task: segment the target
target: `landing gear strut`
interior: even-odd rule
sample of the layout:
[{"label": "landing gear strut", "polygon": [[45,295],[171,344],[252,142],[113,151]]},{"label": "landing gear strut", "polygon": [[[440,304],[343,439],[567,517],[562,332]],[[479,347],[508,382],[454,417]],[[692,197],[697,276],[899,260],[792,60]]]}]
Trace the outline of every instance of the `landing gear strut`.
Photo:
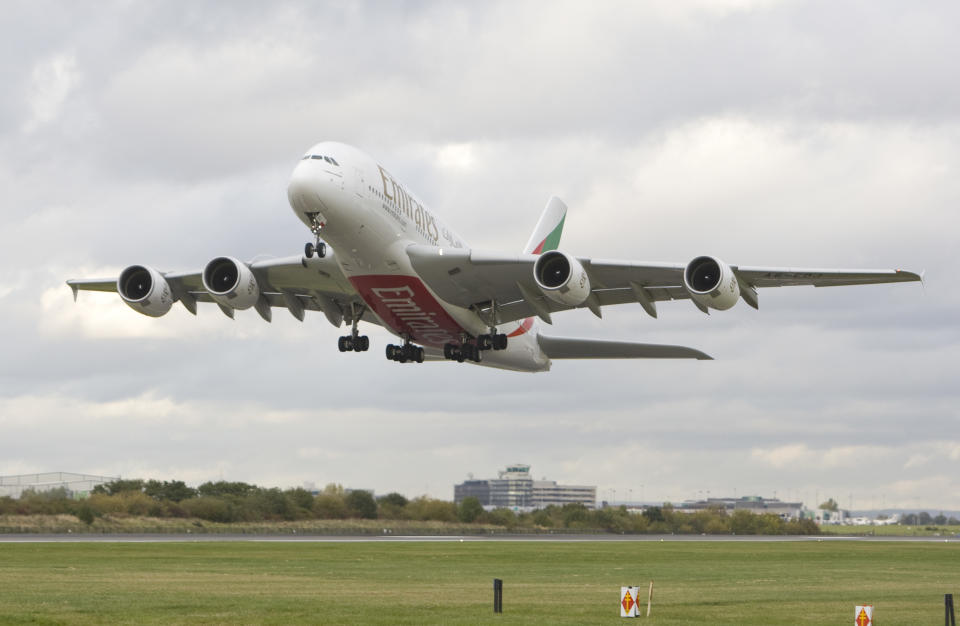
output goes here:
[{"label": "landing gear strut", "polygon": [[403,345],[397,345],[391,344],[386,346],[386,358],[401,363],[412,362],[423,363],[425,356],[423,348],[410,343],[409,338],[405,336]]},{"label": "landing gear strut", "polygon": [[355,303],[351,303],[351,320],[352,326],[350,335],[338,337],[338,348],[340,352],[346,352],[351,351],[358,352],[367,351],[369,348],[369,337],[359,335],[358,328],[358,323],[364,312],[366,307],[362,305],[358,307]]},{"label": "landing gear strut", "polygon": [[310,230],[315,236],[315,242],[309,242],[305,244],[304,251],[304,256],[309,259],[316,254],[318,258],[324,258],[326,254],[326,244],[320,240],[320,233],[324,224],[320,222],[316,214],[309,214],[311,217],[311,223]]},{"label": "landing gear strut", "polygon": [[[489,331],[487,334],[481,334],[476,337],[476,342],[475,346],[479,351],[483,351],[491,349],[496,350],[503,350],[507,348],[508,340],[508,336],[502,333],[498,333],[496,326],[498,318],[498,306],[496,300],[489,301],[489,310],[485,315],[479,307],[474,309],[478,316],[487,324]],[[461,336],[461,347],[466,344],[466,338]]]}]

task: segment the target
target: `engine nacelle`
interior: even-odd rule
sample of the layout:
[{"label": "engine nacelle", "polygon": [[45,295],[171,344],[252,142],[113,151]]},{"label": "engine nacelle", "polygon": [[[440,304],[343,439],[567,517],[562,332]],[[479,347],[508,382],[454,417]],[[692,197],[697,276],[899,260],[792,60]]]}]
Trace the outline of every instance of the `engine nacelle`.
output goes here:
[{"label": "engine nacelle", "polygon": [[707,256],[702,256],[694,259],[686,267],[684,273],[684,286],[694,301],[704,306],[719,310],[728,310],[736,304],[740,296],[739,284],[731,268],[721,260]]},{"label": "engine nacelle", "polygon": [[584,303],[591,293],[590,281],[584,268],[577,259],[559,251],[553,250],[541,254],[534,265],[534,278],[537,284],[546,297],[553,301],[566,306],[578,306]]},{"label": "engine nacelle", "polygon": [[247,265],[231,257],[219,257],[212,260],[206,265],[202,275],[203,286],[209,293],[214,301],[230,308],[243,310],[251,307],[258,301],[260,294],[258,283],[253,273]]},{"label": "engine nacelle", "polygon": [[117,282],[117,291],[126,304],[139,313],[153,317],[160,317],[168,313],[174,302],[172,291],[164,277],[158,271],[145,266],[136,265],[125,268],[121,273]]}]

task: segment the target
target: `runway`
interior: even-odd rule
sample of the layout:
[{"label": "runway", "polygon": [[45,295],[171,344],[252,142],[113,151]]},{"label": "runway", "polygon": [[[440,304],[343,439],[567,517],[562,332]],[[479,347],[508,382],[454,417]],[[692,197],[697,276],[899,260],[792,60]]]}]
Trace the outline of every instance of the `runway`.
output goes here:
[{"label": "runway", "polygon": [[393,543],[428,542],[432,543],[455,542],[549,542],[572,543],[603,542],[730,542],[753,543],[792,542],[871,542],[960,543],[960,537],[830,536],[782,536],[778,535],[760,536],[710,535],[619,535],[603,534],[591,535],[559,534],[434,536],[400,535],[308,535],[200,534],[0,534],[0,543],[166,543],[189,542],[286,542],[309,543],[369,543],[382,542]]}]

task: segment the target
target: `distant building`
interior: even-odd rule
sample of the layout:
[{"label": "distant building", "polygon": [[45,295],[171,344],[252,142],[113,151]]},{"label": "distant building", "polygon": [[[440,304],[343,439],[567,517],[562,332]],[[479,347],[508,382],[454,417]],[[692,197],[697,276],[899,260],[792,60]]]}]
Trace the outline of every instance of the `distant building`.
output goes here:
[{"label": "distant building", "polygon": [[118,477],[91,475],[66,472],[50,472],[45,473],[5,476],[0,476],[0,496],[20,497],[24,491],[30,490],[40,492],[62,488],[66,490],[68,496],[74,498],[86,498],[96,486],[118,480]]},{"label": "distant building", "polygon": [[508,508],[520,511],[526,511],[544,508],[551,505],[560,506],[567,504],[581,504],[594,509],[596,502],[596,486],[561,485],[553,481],[534,481],[529,473],[530,466],[525,464],[514,464],[499,472],[497,479],[470,479],[454,486],[454,501],[459,504],[467,497],[476,497],[485,508]]},{"label": "distant building", "polygon": [[803,504],[799,502],[783,502],[776,498],[768,499],[758,496],[747,496],[739,498],[708,498],[704,500],[686,501],[678,505],[675,510],[690,513],[716,508],[723,508],[728,514],[738,510],[746,510],[758,514],[775,514],[785,520],[794,520],[802,518]]},{"label": "distant building", "polygon": [[842,525],[848,523],[849,513],[844,510],[833,511],[822,509],[817,509],[804,512],[804,518],[811,519],[818,525]]}]

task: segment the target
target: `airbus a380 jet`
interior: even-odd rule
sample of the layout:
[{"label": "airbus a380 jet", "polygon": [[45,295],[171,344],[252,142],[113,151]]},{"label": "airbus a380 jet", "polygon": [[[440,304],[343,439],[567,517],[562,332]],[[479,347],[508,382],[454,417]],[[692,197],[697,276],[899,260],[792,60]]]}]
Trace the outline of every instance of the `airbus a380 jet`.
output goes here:
[{"label": "airbus a380 jet", "polygon": [[235,311],[253,308],[268,322],[274,307],[285,308],[301,322],[308,310],[322,312],[334,327],[346,322],[352,331],[337,341],[340,352],[368,351],[370,338],[359,333],[359,321],[381,325],[402,340],[386,346],[386,358],[403,363],[445,359],[520,371],[549,371],[552,359],[589,358],[712,358],[689,347],[588,339],[561,338],[541,333],[540,321],[550,324],[553,313],[585,307],[599,317],[603,306],[635,302],[650,316],[657,317],[657,301],[688,300],[705,313],[732,308],[740,299],[758,309],[757,288],[798,285],[833,286],[921,280],[918,274],[900,270],[789,269],[730,265],[712,256],[700,256],[685,264],[579,258],[558,249],[567,208],[556,196],[550,199],[524,249],[516,254],[472,249],[423,202],[374,159],[350,145],[325,141],[312,147],[295,166],[286,192],[293,211],[315,236],[302,255],[248,263],[226,256],[214,258],[199,272],[161,272],[144,265],[127,266],[117,278],[68,280],[76,299],[78,289],[115,292],[135,311],[155,318],[165,315],[177,301],[195,315],[198,302],[213,302],[231,319]]}]

